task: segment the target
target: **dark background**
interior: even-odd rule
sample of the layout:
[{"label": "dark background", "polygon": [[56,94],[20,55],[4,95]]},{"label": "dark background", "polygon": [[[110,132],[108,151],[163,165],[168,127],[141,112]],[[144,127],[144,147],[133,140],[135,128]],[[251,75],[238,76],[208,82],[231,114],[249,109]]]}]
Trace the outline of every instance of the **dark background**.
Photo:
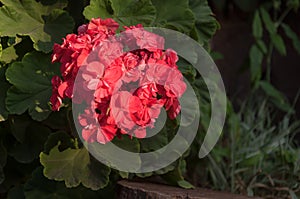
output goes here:
[{"label": "dark background", "polygon": [[[245,67],[248,61],[248,57],[250,46],[254,43],[254,39],[252,35],[252,19],[253,11],[255,9],[255,3],[252,3],[253,7],[249,6],[248,8],[242,9],[235,5],[234,2],[227,1],[220,7],[220,1],[209,1],[215,15],[221,26],[221,27],[213,38],[211,45],[213,51],[217,51],[223,55],[223,59],[216,60],[216,63],[222,75],[229,98],[235,101],[234,99],[240,99],[242,100],[250,89],[250,76],[249,72]],[[300,56],[293,48],[291,41],[283,34],[282,35],[286,46],[287,52],[287,56],[281,56],[278,52],[274,51],[272,60],[271,83],[278,89],[286,95],[291,103],[293,102],[300,87]],[[300,38],[300,13],[290,12],[284,22],[290,25]],[[298,119],[300,116],[300,100],[298,100],[296,104],[296,108]]]}]

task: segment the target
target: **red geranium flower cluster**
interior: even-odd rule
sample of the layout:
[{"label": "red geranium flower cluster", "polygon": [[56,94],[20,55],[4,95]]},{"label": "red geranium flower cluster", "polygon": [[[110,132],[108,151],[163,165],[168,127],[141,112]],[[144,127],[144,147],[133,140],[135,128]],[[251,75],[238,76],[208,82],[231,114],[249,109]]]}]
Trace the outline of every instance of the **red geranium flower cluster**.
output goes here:
[{"label": "red geranium flower cluster", "polygon": [[83,25],[78,28],[78,35],[74,34],[67,35],[62,45],[55,44],[52,62],[59,61],[61,64],[62,79],[55,75],[52,80],[53,90],[51,98],[52,110],[59,110],[63,98],[72,98],[74,103],[85,103],[89,105],[78,118],[79,122],[82,127],[82,136],[86,141],[104,143],[111,141],[117,134],[127,134],[141,138],[146,137],[146,128],[152,128],[161,111],[161,108],[165,108],[168,114],[169,118],[174,119],[180,113],[180,105],[178,100],[182,95],[186,88],[182,75],[178,69],[176,63],[178,59],[176,52],[170,49],[164,50],[164,38],[143,29],[141,25],[129,27],[124,27],[125,30],[118,36],[115,35],[119,25],[113,19],[92,19],[89,24]]}]

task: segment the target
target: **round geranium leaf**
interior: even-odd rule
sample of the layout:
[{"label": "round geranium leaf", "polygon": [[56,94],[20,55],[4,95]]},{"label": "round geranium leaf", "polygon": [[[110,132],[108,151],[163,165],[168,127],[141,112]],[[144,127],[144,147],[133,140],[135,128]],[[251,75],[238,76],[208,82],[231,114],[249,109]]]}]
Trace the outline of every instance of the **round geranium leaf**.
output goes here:
[{"label": "round geranium leaf", "polygon": [[9,85],[5,80],[5,67],[1,67],[0,65],[0,122],[4,121],[6,120],[8,116],[8,112],[5,105],[5,101],[6,93],[9,87]]},{"label": "round geranium leaf", "polygon": [[54,4],[45,6],[40,3],[33,0],[19,1],[21,0],[0,0],[5,5],[0,8],[0,35],[5,36],[28,35],[33,40],[35,49],[41,51],[46,52],[50,52],[54,43],[56,42],[60,42],[62,37],[68,33],[72,32],[73,27],[74,23],[72,19],[67,12],[60,9],[66,7],[66,1],[58,1]]},{"label": "round geranium leaf", "polygon": [[25,163],[29,163],[33,161],[34,159],[38,158],[39,154],[42,150],[43,149],[43,145],[45,142],[48,136],[51,132],[48,128],[39,124],[34,123],[30,123],[25,129],[22,142],[20,144],[19,142],[12,147],[9,152],[9,154],[15,158],[18,162]]},{"label": "round geranium leaf", "polygon": [[44,167],[44,175],[49,179],[60,181],[64,181],[66,186],[70,188],[79,186],[81,182],[84,186],[93,190],[97,190],[104,187],[108,184],[109,180],[110,168],[106,166],[96,162],[90,160],[89,152],[84,148],[78,148],[74,149],[70,148],[60,152],[59,147],[60,143],[52,149],[49,154],[43,153],[40,154],[40,159],[41,163]]},{"label": "round geranium leaf", "polygon": [[48,104],[52,91],[51,79],[53,75],[57,74],[59,66],[51,64],[50,57],[44,54],[35,52],[33,53],[29,53],[25,55],[21,62],[15,62],[7,69],[6,74],[6,78],[13,86],[9,89],[7,93],[6,104],[9,113],[14,114],[23,114],[27,109],[29,113],[34,120],[41,121],[47,118],[51,112]]},{"label": "round geranium leaf", "polygon": [[103,18],[112,18],[119,22],[122,25],[128,26],[134,24],[141,24],[149,26],[154,21],[156,12],[155,9],[150,0],[108,0],[110,1],[104,0],[92,0],[90,5],[86,7],[83,14],[88,19],[100,17]]}]

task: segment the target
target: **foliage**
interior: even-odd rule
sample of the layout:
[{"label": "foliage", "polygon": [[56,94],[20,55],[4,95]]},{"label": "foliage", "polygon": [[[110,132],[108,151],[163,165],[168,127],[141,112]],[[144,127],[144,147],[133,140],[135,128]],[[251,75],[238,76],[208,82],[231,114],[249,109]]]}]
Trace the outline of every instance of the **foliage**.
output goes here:
[{"label": "foliage", "polygon": [[[297,12],[299,5],[299,1],[284,1],[279,0],[258,2],[253,0],[241,1],[228,1],[249,14],[252,20],[252,33],[254,41],[249,50],[249,65],[250,79],[252,87],[250,91],[241,102],[237,99],[233,100],[235,107],[230,102],[228,106],[227,119],[224,131],[223,136],[217,145],[205,160],[197,160],[197,147],[202,143],[197,141],[191,150],[191,154],[186,161],[195,163],[188,167],[190,179],[193,183],[197,183],[202,186],[213,187],[219,190],[230,190],[231,192],[243,194],[251,196],[260,196],[266,198],[291,198],[296,199],[300,197],[299,176],[299,145],[294,137],[300,132],[300,122],[295,113],[294,106],[298,99],[299,94],[292,105],[284,95],[272,85],[271,73],[272,65],[272,59],[275,49],[282,56],[288,55],[283,38],[290,39],[295,51],[300,54],[299,49],[300,38],[284,20],[290,12]],[[223,1],[213,1],[217,6],[224,7],[229,6]]]},{"label": "foliage", "polygon": [[31,53],[27,53],[23,58],[21,62],[15,62],[10,65],[6,71],[6,77],[7,81],[13,85],[7,92],[6,102],[6,106],[10,114],[21,114],[28,110],[29,115],[35,120],[40,121],[45,119],[49,116],[50,112],[48,102],[52,92],[51,77],[57,73],[58,66],[52,66],[51,61],[49,56],[40,53],[35,52]]},{"label": "foliage", "polygon": [[39,51],[50,52],[54,43],[55,42],[59,42],[64,35],[72,30],[73,24],[72,18],[65,11],[61,10],[66,7],[67,3],[66,1],[59,1],[54,4],[50,5],[43,5],[37,2],[28,0],[21,3],[17,0],[0,0],[5,5],[1,7],[0,13],[1,19],[0,25],[1,29],[0,30],[1,36],[6,36],[13,37],[17,35],[27,35],[31,38],[34,43],[34,48]]},{"label": "foliage", "polygon": [[[71,117],[71,102],[67,100],[63,101],[64,107],[58,112],[52,112],[48,102],[51,95],[51,79],[54,75],[59,74],[59,66],[51,63],[51,51],[54,43],[61,43],[66,34],[75,32],[79,25],[94,17],[113,18],[122,25],[130,26],[140,23],[146,26],[154,26],[174,29],[189,35],[207,48],[209,41],[219,27],[206,0],[161,1],[155,0],[106,0],[76,1],[56,0],[52,1],[38,0],[1,0],[0,13],[0,115],[0,197],[17,198],[50,198],[54,197],[61,198],[97,198],[101,197],[112,198],[116,181],[121,178],[128,178],[147,177],[153,175],[159,175],[169,183],[175,185],[187,188],[194,187],[183,179],[186,164],[183,158],[158,171],[145,174],[130,174],[113,170],[96,161],[88,152],[78,140]],[[179,125],[175,122],[170,126],[165,126],[156,138],[140,141],[123,137],[120,143],[125,149],[137,151],[151,151],[161,147],[172,139],[172,133]],[[191,77],[191,81],[196,78],[195,72],[186,69],[187,65],[183,64],[180,69],[184,71],[184,75]],[[118,143],[118,137],[112,141]]]},{"label": "foliage", "polygon": [[294,136],[300,132],[300,122],[296,119],[294,114],[288,112],[283,115],[264,94],[261,91],[250,96],[242,104],[240,110],[237,114],[233,112],[231,105],[229,107],[227,126],[219,145],[215,147],[209,157],[205,160],[199,161],[195,168],[198,172],[202,186],[211,186],[217,189],[226,189],[235,192],[252,196],[261,196],[269,198],[286,198],[299,196],[299,175],[300,171],[299,164],[299,149],[295,143]]},{"label": "foliage", "polygon": [[83,14],[88,19],[100,17],[103,18],[113,18],[122,25],[127,25],[140,23],[147,27],[148,26],[160,27],[172,29],[185,33],[206,46],[208,45],[208,41],[214,34],[219,27],[218,23],[212,15],[211,9],[210,9],[206,0],[178,0],[175,2],[172,0],[161,1],[157,0],[141,0],[137,2],[130,0],[123,1],[115,0],[92,0],[90,5],[85,8]]},{"label": "foliage", "polygon": [[[300,41],[299,37],[297,37],[295,32],[288,25],[284,23],[284,20],[289,13],[294,10],[297,10],[299,6],[299,1],[284,1],[278,0],[280,1],[273,1],[273,5],[269,0],[264,4],[260,5],[259,9],[254,12],[252,27],[252,33],[256,43],[252,45],[250,52],[250,58],[251,80],[253,87],[255,88],[259,87],[259,82],[262,77],[262,69],[264,58],[266,61],[266,75],[265,79],[270,83],[271,79],[271,64],[274,48],[278,51],[280,55],[287,55],[286,48],[280,29],[282,29],[286,36],[291,39],[293,45],[298,54],[300,54],[299,47],[300,49]],[[263,36],[266,31],[270,41],[265,41]],[[269,14],[271,9],[273,9],[274,15]],[[287,5],[281,5],[285,3]]]}]

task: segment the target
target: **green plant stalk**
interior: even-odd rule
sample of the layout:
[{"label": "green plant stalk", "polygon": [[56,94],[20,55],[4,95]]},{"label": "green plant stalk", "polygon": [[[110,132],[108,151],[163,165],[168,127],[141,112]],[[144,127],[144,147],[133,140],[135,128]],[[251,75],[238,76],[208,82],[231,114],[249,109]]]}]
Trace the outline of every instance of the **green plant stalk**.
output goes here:
[{"label": "green plant stalk", "polygon": [[[268,52],[266,60],[266,80],[269,82],[271,82],[271,64],[274,47],[273,43],[270,40],[269,49],[268,47]],[[281,24],[285,18],[289,13],[292,9],[293,8],[287,8],[281,15],[278,19],[277,21],[276,17],[277,19],[277,12],[275,11],[274,15],[275,23],[276,33],[278,32],[278,28]]]},{"label": "green plant stalk", "polygon": [[277,31],[278,28],[281,24],[285,18],[289,13],[292,9],[293,8],[287,8],[279,18],[276,23],[275,26]]},{"label": "green plant stalk", "polygon": [[231,140],[231,165],[232,163],[231,170],[231,181],[230,185],[231,189],[231,192],[234,193],[235,187],[235,136],[233,131],[230,132]]},{"label": "green plant stalk", "polygon": [[208,154],[207,156],[212,166],[216,172],[215,172],[218,176],[219,178],[220,176],[220,180],[222,184],[221,190],[223,190],[229,187],[228,184],[228,183],[224,174],[222,171],[222,170],[218,165],[214,159],[211,154]]}]

